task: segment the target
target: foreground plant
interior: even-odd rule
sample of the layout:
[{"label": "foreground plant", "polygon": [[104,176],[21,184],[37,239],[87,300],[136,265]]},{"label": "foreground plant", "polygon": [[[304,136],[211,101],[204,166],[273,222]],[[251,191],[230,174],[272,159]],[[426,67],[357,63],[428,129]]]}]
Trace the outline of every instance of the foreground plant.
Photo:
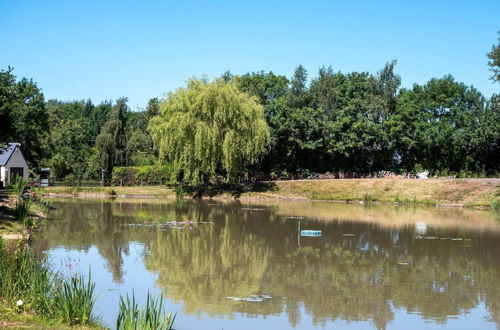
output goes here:
[{"label": "foreground plant", "polygon": [[95,283],[92,283],[90,270],[87,281],[82,275],[72,277],[68,280],[66,279],[62,285],[63,286],[57,290],[54,309],[57,316],[62,322],[72,325],[88,325],[98,322],[94,314],[94,308],[96,299],[95,292]]},{"label": "foreground plant", "polygon": [[134,292],[131,299],[127,293],[125,299],[120,295],[119,310],[116,327],[119,330],[133,330],[137,329],[160,330],[168,330],[172,329],[176,314],[172,316],[171,312],[167,314],[166,313],[163,306],[163,296],[152,297],[148,291],[146,305],[140,308],[136,302]]},{"label": "foreground plant", "polygon": [[31,199],[18,199],[20,200],[16,201],[16,205],[14,211],[14,216],[16,220],[17,221],[22,222],[24,226],[28,228],[32,226],[33,225],[33,221],[34,220],[29,217],[29,213],[32,205]]},{"label": "foreground plant", "polygon": [[26,248],[12,247],[7,248],[0,238],[0,298],[13,304],[16,302],[17,308],[31,311],[42,314],[50,314],[52,306],[53,282],[53,276],[48,263],[45,259],[39,260]]},{"label": "foreground plant", "polygon": [[21,197],[21,194],[22,196],[24,190],[28,183],[28,181],[24,179],[24,178],[20,176],[16,176],[12,185],[12,189],[15,196],[17,197]]}]

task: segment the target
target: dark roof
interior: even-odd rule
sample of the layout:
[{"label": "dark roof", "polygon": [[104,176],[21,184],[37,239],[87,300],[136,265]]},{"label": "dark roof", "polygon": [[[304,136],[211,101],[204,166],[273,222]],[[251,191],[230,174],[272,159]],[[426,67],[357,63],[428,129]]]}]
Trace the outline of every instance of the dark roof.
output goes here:
[{"label": "dark roof", "polygon": [[9,160],[16,147],[20,146],[20,144],[18,143],[9,143],[6,147],[2,148],[0,148],[0,166],[5,166],[6,164]]}]

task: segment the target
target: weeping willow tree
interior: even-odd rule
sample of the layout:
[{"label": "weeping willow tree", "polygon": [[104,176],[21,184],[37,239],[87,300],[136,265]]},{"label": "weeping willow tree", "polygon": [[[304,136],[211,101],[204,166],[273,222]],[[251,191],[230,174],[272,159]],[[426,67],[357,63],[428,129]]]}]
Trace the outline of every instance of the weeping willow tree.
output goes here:
[{"label": "weeping willow tree", "polygon": [[265,120],[263,107],[258,103],[257,99],[239,90],[234,83],[217,80],[210,82],[204,80],[192,79],[188,81],[187,88],[181,88],[172,93],[168,94],[166,99],[161,105],[159,115],[152,118],[149,123],[149,128],[154,142],[159,151],[160,160],[170,162],[173,168],[173,174],[176,179],[181,175],[185,183],[195,184],[207,180],[217,175],[225,176],[226,181],[230,182],[249,165],[257,162],[265,150],[269,140],[269,129]]}]

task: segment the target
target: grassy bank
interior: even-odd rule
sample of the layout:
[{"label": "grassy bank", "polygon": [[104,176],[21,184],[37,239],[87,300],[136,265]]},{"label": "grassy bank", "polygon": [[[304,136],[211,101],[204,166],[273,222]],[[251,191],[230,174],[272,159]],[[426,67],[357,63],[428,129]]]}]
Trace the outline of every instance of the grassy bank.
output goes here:
[{"label": "grassy bank", "polygon": [[117,186],[109,187],[89,187],[67,186],[49,186],[51,187],[39,188],[35,192],[44,195],[69,196],[93,197],[91,196],[100,197],[111,197],[144,196],[164,197],[166,198],[175,197],[175,191],[172,189],[160,186],[144,186],[122,187]]},{"label": "grassy bank", "polygon": [[314,200],[324,200],[354,202],[408,203],[473,207],[489,207],[500,198],[500,180],[493,179],[467,180],[453,180],[437,179],[423,180],[401,179],[353,179],[351,180],[329,180],[307,181],[285,181],[277,182],[265,194],[276,197],[287,198],[306,198]]},{"label": "grassy bank", "polygon": [[[185,196],[190,197],[213,198],[239,198],[249,200],[262,200],[299,199],[373,203],[404,203],[435,205],[461,206],[466,207],[493,207],[500,203],[500,179],[470,179],[466,180],[450,179],[431,179],[427,180],[405,179],[346,179],[344,180],[310,180],[280,181],[245,184],[213,186],[208,186],[189,189],[185,189]],[[49,187],[39,191],[43,194],[78,196],[82,197],[115,196],[125,197],[130,196],[175,197],[175,189],[156,186],[137,186],[135,187]]]},{"label": "grassy bank", "polygon": [[0,237],[11,238],[28,239],[32,231],[36,228],[38,224],[46,215],[46,209],[45,205],[39,203],[30,198],[24,200],[20,198],[17,193],[11,190],[0,190]]}]

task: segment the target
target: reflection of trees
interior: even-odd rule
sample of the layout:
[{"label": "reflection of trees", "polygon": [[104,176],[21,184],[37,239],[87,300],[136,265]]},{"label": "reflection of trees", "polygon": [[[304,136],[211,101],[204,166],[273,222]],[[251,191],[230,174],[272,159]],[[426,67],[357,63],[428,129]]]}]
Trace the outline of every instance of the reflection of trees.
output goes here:
[{"label": "reflection of trees", "polygon": [[[369,320],[382,330],[394,317],[394,307],[406,309],[438,322],[445,322],[449,316],[460,315],[484,301],[494,321],[500,324],[500,261],[498,237],[477,229],[430,228],[426,235],[472,238],[472,242],[443,240],[414,240],[414,225],[400,224],[396,229],[386,230],[364,223],[350,222],[344,206],[339,209],[343,212],[337,214],[331,204],[325,204],[325,211],[315,210],[321,221],[302,220],[301,227],[323,230],[322,238],[302,238],[300,248],[297,241],[297,221],[283,218],[285,211],[280,207],[264,207],[264,211],[244,211],[239,204],[213,207],[206,204],[189,202],[160,204],[106,203],[82,202],[76,203],[60,203],[50,217],[72,219],[71,221],[51,221],[40,234],[40,240],[47,245],[83,249],[95,245],[106,259],[116,281],[121,277],[122,253],[127,253],[128,241],[143,242],[148,250],[145,259],[146,268],[159,274],[158,283],[168,297],[183,302],[186,313],[206,313],[230,316],[234,313],[245,313],[249,315],[266,315],[286,312],[292,326],[300,322],[300,307],[304,307],[316,323],[337,319],[350,320]],[[162,230],[149,227],[124,227],[118,225],[127,222],[162,222],[174,220],[214,221],[214,225],[195,225],[194,229]],[[247,296],[266,292],[275,297],[260,304],[229,301],[226,296]],[[353,215],[362,218],[380,211],[360,207]],[[425,210],[425,220],[432,223],[432,212]],[[443,212],[438,211],[439,223],[445,222]],[[352,233],[355,237],[343,237],[342,233]],[[391,213],[387,207],[381,214]],[[292,215],[301,215],[296,208]],[[411,211],[405,210],[405,215],[411,216]],[[472,213],[466,212],[467,218],[473,217]],[[327,216],[338,221],[326,221]]]},{"label": "reflection of trees", "polygon": [[226,221],[224,226],[202,225],[192,232],[188,230],[176,230],[165,232],[158,232],[157,238],[150,243],[150,254],[145,261],[148,269],[159,272],[158,282],[167,296],[177,300],[183,300],[185,313],[198,313],[204,311],[211,313],[225,314],[233,311],[233,304],[228,301],[227,296],[248,296],[252,294],[260,293],[261,280],[268,264],[265,246],[254,234],[242,235],[234,230],[235,226],[231,226]]},{"label": "reflection of trees", "polygon": [[113,217],[112,204],[104,202],[103,203],[89,202],[65,202],[63,203],[53,203],[55,209],[51,211],[49,223],[45,225],[41,233],[37,236],[36,243],[36,247],[51,248],[59,246],[86,251],[92,246],[96,246],[99,252],[107,262],[107,267],[112,274],[115,282],[122,282],[122,253],[128,254],[128,243],[131,238],[123,227],[119,226],[119,220]]}]

